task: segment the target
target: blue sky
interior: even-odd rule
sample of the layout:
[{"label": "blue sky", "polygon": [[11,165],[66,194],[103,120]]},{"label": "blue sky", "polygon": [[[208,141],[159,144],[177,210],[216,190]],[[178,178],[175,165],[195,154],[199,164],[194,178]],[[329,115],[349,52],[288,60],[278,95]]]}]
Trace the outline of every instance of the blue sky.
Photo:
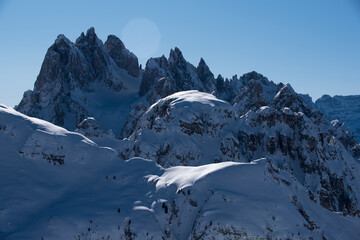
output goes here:
[{"label": "blue sky", "polygon": [[360,0],[303,0],[299,1],[279,0],[248,0],[208,1],[202,0],[164,1],[160,0],[148,1],[84,1],[48,1],[42,0],[14,1],[0,0],[0,102],[12,106],[20,102],[24,90],[32,89],[47,49],[60,33],[65,34],[72,42],[84,31],[93,25],[100,39],[105,41],[108,34],[114,34],[121,38],[129,49],[139,56],[140,63],[145,64],[147,57],[167,56],[171,48],[179,47],[188,61],[196,66],[202,56],[215,75],[220,74],[229,78],[235,74],[239,75],[254,70],[260,72],[275,82],[290,83],[296,91],[309,94],[315,100],[323,94],[338,95],[360,94]]}]

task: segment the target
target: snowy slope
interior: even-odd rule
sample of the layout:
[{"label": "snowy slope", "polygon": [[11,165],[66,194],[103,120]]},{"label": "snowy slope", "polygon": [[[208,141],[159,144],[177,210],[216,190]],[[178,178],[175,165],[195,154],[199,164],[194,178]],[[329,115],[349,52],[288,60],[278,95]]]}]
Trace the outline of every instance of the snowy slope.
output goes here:
[{"label": "snowy slope", "polygon": [[350,96],[336,96],[332,97],[328,95],[324,95],[315,102],[316,107],[324,113],[329,120],[338,120],[346,124],[351,130],[354,134],[355,138],[360,142],[360,96],[356,95]]},{"label": "snowy slope", "polygon": [[[79,134],[70,132],[44,121],[25,116],[1,104],[0,111],[0,149],[2,153],[0,157],[0,238],[5,239],[169,239],[231,239],[245,237],[249,238],[304,239],[357,239],[360,235],[358,217],[343,216],[342,214],[328,211],[317,202],[310,199],[308,191],[289,173],[279,170],[266,159],[262,159],[249,163],[236,163],[232,162],[216,163],[195,167],[175,167],[164,169],[152,161],[139,158],[130,159],[126,161],[120,160],[112,149],[100,147],[93,142]],[[48,160],[47,155],[63,156],[64,163]],[[208,99],[204,102],[214,102],[214,99]]]}]

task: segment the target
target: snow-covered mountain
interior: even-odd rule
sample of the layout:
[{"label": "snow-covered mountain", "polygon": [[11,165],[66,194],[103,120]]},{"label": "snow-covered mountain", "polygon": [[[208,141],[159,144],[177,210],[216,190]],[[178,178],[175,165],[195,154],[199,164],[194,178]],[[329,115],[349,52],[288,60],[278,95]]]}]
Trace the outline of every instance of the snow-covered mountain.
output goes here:
[{"label": "snow-covered mountain", "polygon": [[17,110],[1,105],[0,112],[0,165],[0,238],[10,239],[103,239],[360,239],[360,145],[346,126],[338,121],[329,122],[328,112],[323,113],[318,102],[314,104],[308,95],[299,94],[288,84],[276,84],[257,72],[251,72],[225,80],[220,74],[216,79],[203,59],[195,66],[187,62],[178,48],[171,50],[169,56],[149,59],[144,70],[140,69],[136,58],[117,37],[110,35],[104,45],[97,37],[92,27],[73,43],[61,35],[49,49],[33,91],[27,91]]},{"label": "snow-covered mountain", "polygon": [[[123,153],[123,158],[138,157],[153,159],[159,164],[165,167],[180,165],[200,165],[228,161],[249,162],[255,159],[264,158],[271,159],[272,164],[281,169],[289,172],[301,182],[324,207],[334,211],[341,211],[347,214],[358,215],[360,207],[359,202],[360,196],[356,189],[360,190],[356,178],[346,166],[358,166],[360,145],[341,128],[331,125],[319,111],[309,108],[289,85],[284,85],[274,97],[271,103],[267,103],[262,91],[257,92],[259,85],[250,82],[244,89],[250,96],[244,98],[233,106],[209,94],[196,91],[188,91],[176,93],[160,100],[151,106],[140,119],[135,130],[128,140],[129,145],[119,151]],[[265,105],[261,105],[258,99],[262,99]]]},{"label": "snow-covered mountain", "polygon": [[360,141],[360,95],[346,96],[336,96],[332,97],[328,95],[324,95],[315,102],[316,107],[324,113],[329,120],[338,120],[346,124],[346,126],[350,128],[354,135],[357,140]]},{"label": "snow-covered mountain", "polygon": [[[263,158],[247,163],[226,162],[209,164],[193,167],[189,166],[162,168],[153,161],[135,157],[125,161],[119,158],[115,150],[107,147],[102,147],[80,134],[68,131],[45,121],[28,117],[8,107],[0,105],[0,139],[1,143],[0,168],[1,189],[0,202],[0,239],[168,239],[261,239],[265,238],[280,239],[357,239],[360,233],[359,229],[360,219],[356,216],[347,215],[321,207],[320,202],[313,198],[308,188],[289,172],[277,168],[270,159]],[[202,104],[217,104],[216,100],[208,97]],[[352,171],[357,179],[359,169],[355,162]]]},{"label": "snow-covered mountain", "polygon": [[130,110],[129,105],[138,99],[138,90],[140,85],[141,69],[139,69],[137,57],[125,48],[124,44],[117,37],[110,35],[104,45],[96,35],[94,28],[90,28],[85,35],[83,32],[74,44],[63,35],[59,35],[54,44],[48,49],[33,90],[26,91],[22,100],[16,108],[20,112],[49,121],[57,125],[62,126],[73,131],[81,121],[88,117],[95,117],[99,124],[104,129],[110,130],[119,135],[123,125]]}]

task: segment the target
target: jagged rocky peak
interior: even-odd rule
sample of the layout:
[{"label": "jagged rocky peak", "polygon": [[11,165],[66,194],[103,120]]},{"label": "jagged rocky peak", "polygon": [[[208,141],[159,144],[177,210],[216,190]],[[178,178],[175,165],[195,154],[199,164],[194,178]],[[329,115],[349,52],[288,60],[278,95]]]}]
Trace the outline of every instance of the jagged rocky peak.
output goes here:
[{"label": "jagged rocky peak", "polygon": [[[167,58],[163,55],[160,57],[155,58],[151,58],[147,61],[146,65],[146,69],[150,71],[152,70],[157,71],[163,71],[169,68],[169,63]],[[164,72],[160,73],[164,75],[166,73]]]},{"label": "jagged rocky peak", "polygon": [[106,42],[105,41],[105,46],[108,50],[110,55],[114,60],[118,67],[124,69],[131,75],[135,77],[139,76],[139,70],[138,58],[131,52],[127,49],[126,48],[123,42],[117,37],[113,35],[109,35]]},{"label": "jagged rocky peak", "polygon": [[205,91],[204,87],[198,77],[196,72],[196,68],[185,60],[182,53],[179,48],[175,47],[175,50],[171,49],[168,60],[169,64],[169,71],[174,82],[174,88],[172,93],[185,90],[196,90]]},{"label": "jagged rocky peak", "polygon": [[204,92],[211,92],[216,90],[216,86],[214,77],[210,70],[203,59],[201,60],[199,65],[197,68],[185,60],[182,53],[179,48],[175,47],[174,49],[171,49],[168,59],[163,56],[159,58],[153,58],[148,61],[142,78],[142,81],[139,93],[140,96],[146,96],[147,101],[151,104],[164,97],[176,92],[188,90],[198,90]]},{"label": "jagged rocky peak", "polygon": [[260,108],[260,107],[269,105],[264,95],[262,85],[258,82],[252,79],[253,80],[248,81],[246,85],[241,88],[236,96],[232,102],[233,106],[234,104],[236,109],[237,114],[241,115],[244,114],[250,110],[255,111]]},{"label": "jagged rocky peak", "polygon": [[[67,109],[59,105],[66,102],[65,94],[75,87],[75,85],[70,83],[77,79],[77,85],[84,85],[84,79],[89,79],[88,76],[89,69],[82,64],[83,61],[81,52],[76,48],[74,44],[63,35],[59,35],[52,46],[48,50],[43,61],[40,72],[34,85],[34,91],[27,91],[16,109],[28,115],[45,119],[59,125],[64,125],[64,113]],[[43,111],[45,107],[47,109]]]},{"label": "jagged rocky peak", "polygon": [[54,50],[66,49],[71,47],[74,44],[63,34],[59,34],[57,38],[54,43],[53,48],[54,46]]},{"label": "jagged rocky peak", "polygon": [[[235,75],[230,79],[224,79],[220,74],[216,80],[216,90],[215,94],[217,97],[226,101],[234,103],[234,104],[244,100],[244,99],[248,99],[248,101],[253,101],[258,103],[254,105],[259,105],[263,104],[268,105],[279,90],[281,85],[281,84],[278,85],[273,82],[269,80],[261,74],[254,71],[246,73],[239,78]],[[247,90],[252,91],[252,94],[248,93]],[[266,98],[262,99],[259,103],[259,98]],[[248,103],[249,106],[253,103]],[[262,97],[259,96],[262,95]]]},{"label": "jagged rocky peak", "polygon": [[234,76],[231,80],[227,79],[228,78],[225,79],[219,74],[217,78],[216,79],[216,90],[215,95],[220,99],[222,99],[231,103],[238,92],[238,91],[243,84]]},{"label": "jagged rocky peak", "polygon": [[105,43],[105,45],[109,50],[110,51],[111,49],[120,50],[125,50],[126,48],[124,44],[117,36],[113,35],[109,35]]},{"label": "jagged rocky peak", "polygon": [[215,91],[216,87],[216,82],[213,74],[206,63],[203,58],[201,58],[196,70],[199,78],[203,84],[206,90],[206,92],[210,92]]},{"label": "jagged rocky peak", "polygon": [[80,37],[76,41],[76,47],[80,50],[82,54],[85,58],[90,68],[90,74],[92,75],[90,81],[97,80],[104,84],[109,85],[113,85],[117,87],[116,91],[121,90],[122,86],[116,78],[115,80],[116,73],[110,74],[108,73],[114,70],[111,66],[113,62],[110,56],[103,43],[97,36],[94,28],[89,28],[85,36],[83,32]]},{"label": "jagged rocky peak", "polygon": [[240,79],[245,83],[246,83],[251,80],[263,80],[261,81],[265,82],[269,80],[261,74],[255,71],[251,71],[251,72],[246,73],[241,76]]},{"label": "jagged rocky peak", "polygon": [[216,87],[217,91],[218,91],[224,88],[225,84],[223,76],[220,74],[219,74],[216,79]]},{"label": "jagged rocky peak", "polygon": [[[124,97],[137,92],[140,84],[140,79],[136,78],[129,73],[138,74],[137,58],[120,44],[119,48],[121,56],[116,56],[117,52],[116,44],[112,45],[108,42],[109,51],[97,36],[94,28],[90,28],[86,33],[77,38],[75,44],[73,43],[63,35],[59,35],[52,46],[48,50],[44,59],[40,72],[34,85],[33,91],[26,92],[21,102],[15,109],[27,115],[43,119],[64,127],[70,130],[74,130],[78,124],[88,116],[95,116],[98,120],[100,125],[106,129],[113,129],[122,127],[116,127],[114,121],[109,119],[114,117],[104,113],[103,105],[120,106],[125,101]],[[109,38],[115,43],[114,37]],[[121,130],[117,130],[118,135]],[[121,59],[125,61],[122,64]],[[122,109],[128,109],[123,106]]]},{"label": "jagged rocky peak", "polygon": [[182,64],[185,65],[186,64],[186,60],[185,60],[181,51],[178,47],[174,47],[176,48],[170,50],[169,59],[168,59],[170,63],[175,63],[176,66],[181,67]]},{"label": "jagged rocky peak", "polygon": [[283,108],[288,108],[295,112],[302,112],[310,117],[313,108],[312,101],[307,98],[307,96],[296,93],[290,84],[281,84],[283,83],[276,84],[265,77],[263,75],[253,71],[254,72],[247,73],[240,77],[238,81],[235,80],[231,81],[225,81],[224,85],[228,87],[224,89],[228,91],[228,96],[234,95],[231,89],[237,89],[231,86],[240,81],[239,89],[235,96],[233,97],[232,104],[236,106],[236,112],[241,115],[250,110],[255,111],[264,106],[271,106],[279,110]]},{"label": "jagged rocky peak", "polygon": [[86,35],[85,35],[83,31],[80,36],[76,41],[75,43],[79,46],[86,45],[92,46],[102,43],[100,39],[98,39],[97,35],[96,35],[94,27],[92,27],[87,30]]},{"label": "jagged rocky peak", "polygon": [[139,96],[143,96],[147,94],[154,85],[156,80],[160,79],[161,77],[160,76],[166,77],[165,76],[169,75],[166,71],[169,67],[168,61],[166,57],[163,55],[161,57],[155,58],[151,58],[147,61],[144,73],[143,74],[141,83],[139,91]]},{"label": "jagged rocky peak", "polygon": [[291,86],[290,84],[285,84],[279,91],[275,96],[272,103],[273,106],[280,110],[281,108],[286,107],[291,109],[292,111],[297,112],[303,112],[307,114],[308,115],[311,111],[310,107],[306,105],[306,104],[303,100],[294,90]]}]

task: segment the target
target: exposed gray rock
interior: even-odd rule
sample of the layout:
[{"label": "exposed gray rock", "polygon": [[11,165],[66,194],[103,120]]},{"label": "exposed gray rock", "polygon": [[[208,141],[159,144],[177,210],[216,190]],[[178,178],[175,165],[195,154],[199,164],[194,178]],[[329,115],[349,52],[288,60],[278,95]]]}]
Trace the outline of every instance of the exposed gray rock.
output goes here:
[{"label": "exposed gray rock", "polygon": [[110,56],[111,56],[116,63],[118,67],[124,69],[131,75],[135,77],[139,77],[139,71],[138,58],[133,53],[128,50],[120,39],[113,35],[109,35],[105,44],[106,47],[109,51]]},{"label": "exposed gray rock", "polygon": [[203,59],[201,59],[198,67],[196,68],[185,60],[181,51],[177,48],[171,49],[168,60],[163,56],[159,58],[152,58],[148,60],[142,79],[139,94],[140,96],[144,96],[151,105],[159,99],[176,92],[188,90],[198,90],[204,92],[210,92],[215,91],[216,87],[215,84],[215,80],[211,72]]},{"label": "exposed gray rock", "polygon": [[293,89],[290,85],[291,84],[285,84],[279,91],[275,96],[273,100],[272,105],[279,110],[284,107],[290,108],[292,111],[297,112],[309,112],[310,110],[302,99]]},{"label": "exposed gray rock", "polygon": [[264,96],[263,91],[262,85],[258,82],[254,80],[250,81],[246,84],[246,85],[241,88],[236,96],[232,102],[235,106],[237,110],[236,112],[241,115],[249,111],[250,110],[255,111],[260,108],[260,107],[269,105]]},{"label": "exposed gray rock", "polygon": [[[133,95],[138,91],[138,87],[140,83],[139,79],[133,77],[127,74],[126,71],[138,70],[136,58],[127,50],[120,46],[122,55],[117,58],[115,62],[109,53],[116,54],[118,50],[116,43],[121,44],[110,36],[109,45],[110,51],[108,51],[100,39],[96,36],[94,28],[90,28],[85,35],[83,32],[80,37],[73,43],[63,35],[59,35],[53,45],[48,49],[39,74],[34,85],[34,89],[24,93],[24,97],[16,108],[19,111],[28,115],[46,120],[73,131],[81,121],[90,116],[95,116],[103,129],[113,129],[119,134],[115,121],[110,119],[117,115],[111,116],[106,113],[109,111],[128,108],[125,113],[130,111],[128,104],[126,107],[122,105],[131,103],[135,99]],[[125,66],[128,61],[124,61],[124,67],[129,67],[127,70],[119,67],[119,59],[124,59],[127,53],[133,63],[131,66]],[[113,105],[114,110],[108,108]]]},{"label": "exposed gray rock", "polygon": [[204,87],[206,92],[210,93],[214,91],[215,91],[215,81],[213,73],[210,70],[208,66],[205,62],[203,58],[201,58],[196,70],[198,77],[203,84]]}]

